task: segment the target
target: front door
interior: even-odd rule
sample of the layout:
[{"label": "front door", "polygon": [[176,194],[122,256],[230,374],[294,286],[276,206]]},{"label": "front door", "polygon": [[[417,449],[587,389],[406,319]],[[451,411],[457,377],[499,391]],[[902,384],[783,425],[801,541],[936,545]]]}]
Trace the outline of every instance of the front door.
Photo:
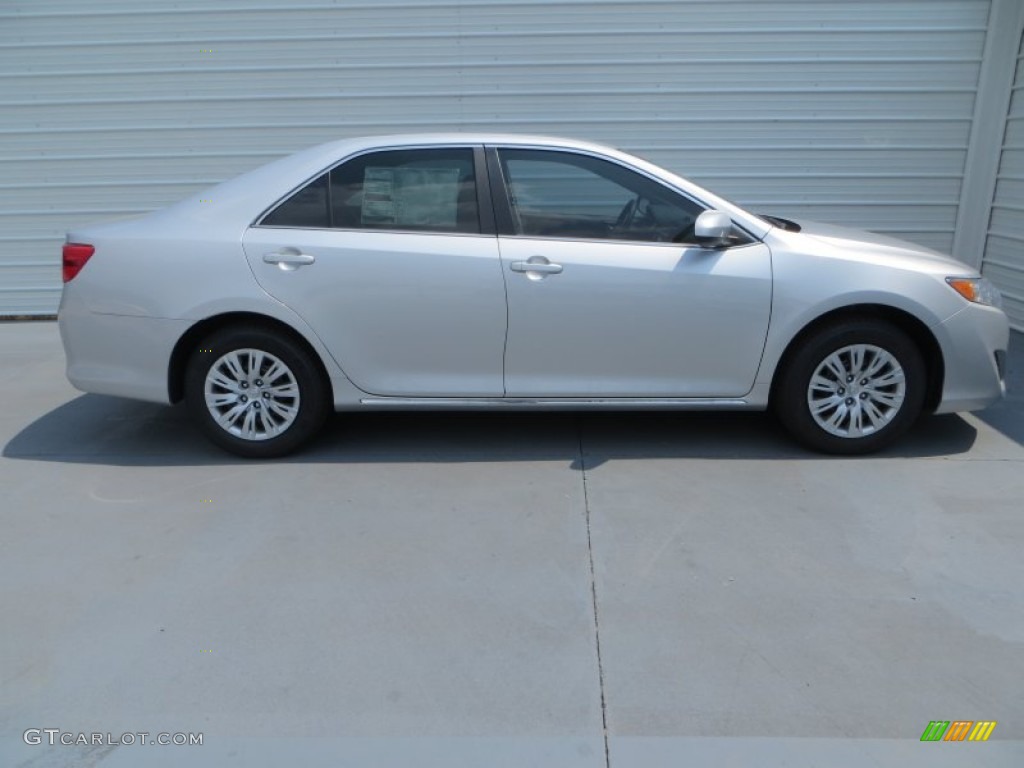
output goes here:
[{"label": "front door", "polygon": [[767,334],[771,297],[770,250],[764,245],[738,231],[732,247],[714,250],[693,245],[693,224],[703,207],[652,179],[611,161],[582,154],[549,150],[505,149],[498,152],[515,234],[498,238],[507,288],[509,315],[505,362],[505,393],[511,397],[740,397],[752,388]]}]

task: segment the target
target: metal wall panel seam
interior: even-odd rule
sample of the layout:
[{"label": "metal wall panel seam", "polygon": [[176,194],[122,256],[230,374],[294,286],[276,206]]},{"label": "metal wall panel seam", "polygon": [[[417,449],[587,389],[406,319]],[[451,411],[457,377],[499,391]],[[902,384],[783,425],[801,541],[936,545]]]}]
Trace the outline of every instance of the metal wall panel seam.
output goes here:
[{"label": "metal wall panel seam", "polygon": [[[859,33],[868,34],[925,34],[935,32],[986,32],[984,27],[954,27],[908,28],[899,27],[866,27],[835,29],[810,27],[768,28],[759,27],[701,28],[700,35],[751,35],[806,34],[810,35]],[[238,43],[258,43],[287,42],[291,43],[334,42],[352,40],[371,40],[449,39],[450,33],[444,31],[432,32],[416,31],[379,33],[294,36],[220,37],[202,36],[203,44]],[[634,34],[652,37],[680,37],[679,30],[653,30],[639,25],[636,29],[622,28],[603,30],[577,30],[565,29],[547,30],[497,31],[466,33],[465,37],[480,39],[515,38],[613,37],[625,34]],[[183,45],[183,40],[170,38],[141,38],[128,41],[115,39],[103,40],[72,40],[47,43],[0,43],[0,49],[46,48],[78,48],[150,45]]]}]

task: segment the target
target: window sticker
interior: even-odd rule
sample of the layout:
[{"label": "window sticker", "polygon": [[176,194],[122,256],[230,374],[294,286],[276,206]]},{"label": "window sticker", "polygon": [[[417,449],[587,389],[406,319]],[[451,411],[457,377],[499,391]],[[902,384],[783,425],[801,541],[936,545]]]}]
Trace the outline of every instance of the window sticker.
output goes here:
[{"label": "window sticker", "polygon": [[363,226],[395,226],[406,227],[425,226],[433,228],[456,229],[457,222],[460,168],[396,168],[371,166],[365,169],[364,176],[361,217]]}]

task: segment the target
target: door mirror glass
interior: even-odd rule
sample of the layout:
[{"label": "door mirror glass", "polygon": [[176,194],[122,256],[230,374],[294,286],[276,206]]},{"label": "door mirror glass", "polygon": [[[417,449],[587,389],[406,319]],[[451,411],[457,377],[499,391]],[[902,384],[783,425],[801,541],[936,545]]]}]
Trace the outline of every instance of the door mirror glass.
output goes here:
[{"label": "door mirror glass", "polygon": [[729,244],[733,229],[733,222],[727,213],[716,210],[708,210],[701,213],[697,218],[694,225],[694,240],[703,247],[712,248],[721,248]]}]

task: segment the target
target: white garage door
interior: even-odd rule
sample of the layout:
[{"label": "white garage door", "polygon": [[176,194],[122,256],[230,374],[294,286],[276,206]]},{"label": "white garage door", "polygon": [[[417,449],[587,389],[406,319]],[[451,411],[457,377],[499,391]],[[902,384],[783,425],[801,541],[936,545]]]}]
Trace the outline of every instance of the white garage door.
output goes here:
[{"label": "white garage door", "polygon": [[149,211],[267,160],[311,144],[349,135],[428,129],[494,129],[552,133],[599,140],[638,152],[760,211],[815,218],[893,233],[946,251],[951,246],[990,0],[769,0],[644,1],[571,0],[321,0],[292,4],[278,0],[142,2],[138,0],[7,0],[0,11],[0,313],[51,313],[59,301],[59,251],[64,231],[79,223]]},{"label": "white garage door", "polygon": [[983,262],[982,272],[995,282],[1003,293],[1005,309],[1015,329],[1024,331],[1024,91],[1024,40],[1017,61],[1017,67],[999,168]]}]

